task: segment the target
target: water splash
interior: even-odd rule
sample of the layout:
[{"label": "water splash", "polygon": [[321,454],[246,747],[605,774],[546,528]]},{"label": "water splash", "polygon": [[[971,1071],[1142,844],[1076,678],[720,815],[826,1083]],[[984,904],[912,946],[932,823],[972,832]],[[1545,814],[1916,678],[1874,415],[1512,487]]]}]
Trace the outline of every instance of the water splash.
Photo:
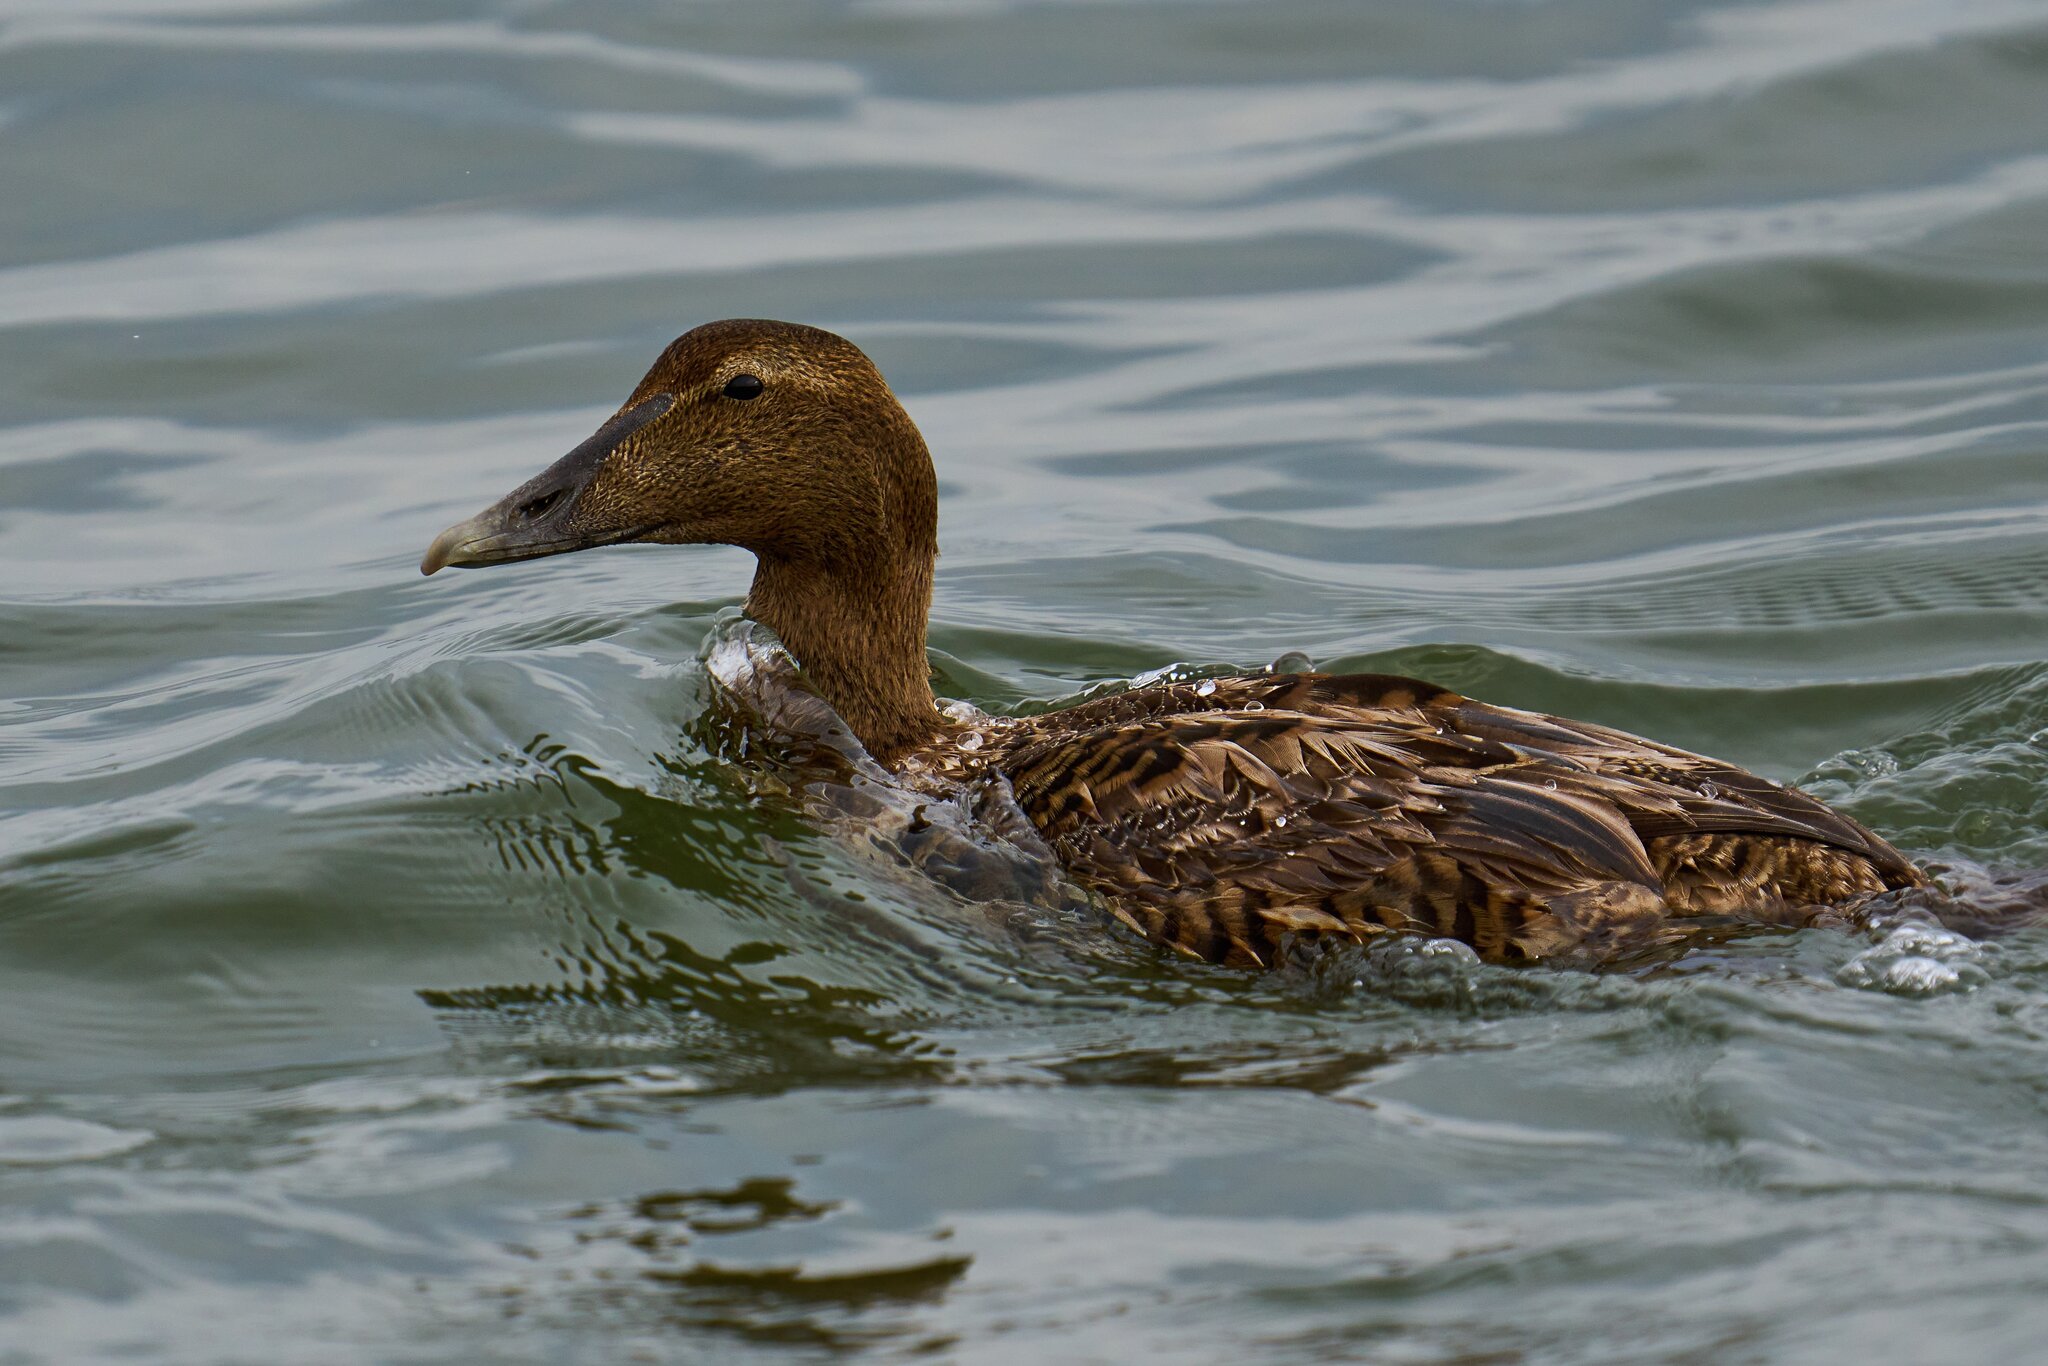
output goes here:
[{"label": "water splash", "polygon": [[[1063,879],[1058,864],[999,773],[954,783],[941,774],[892,773],[878,763],[834,710],[803,683],[794,659],[768,628],[733,610],[721,614],[701,654],[719,706],[718,718],[738,747],[767,760],[810,818],[840,837],[896,860],[967,900],[988,905],[1067,909],[1086,898]],[[960,748],[980,750],[1005,723],[963,701],[947,701],[941,712],[961,729]]]},{"label": "water splash", "polygon": [[1997,948],[1918,916],[1874,921],[1869,931],[1877,940],[1836,970],[1836,980],[1846,986],[1908,997],[1925,997],[1973,990],[1989,982],[1988,964]]}]

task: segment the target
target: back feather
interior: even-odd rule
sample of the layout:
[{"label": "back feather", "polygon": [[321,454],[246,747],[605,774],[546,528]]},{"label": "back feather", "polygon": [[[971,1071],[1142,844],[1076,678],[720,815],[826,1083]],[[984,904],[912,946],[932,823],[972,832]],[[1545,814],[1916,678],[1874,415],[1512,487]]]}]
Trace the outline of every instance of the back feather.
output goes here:
[{"label": "back feather", "polygon": [[1602,727],[1474,702],[1421,681],[1393,676],[1300,674],[1223,679],[1139,689],[1029,720],[995,758],[1023,809],[1075,877],[1101,894],[1118,917],[1155,941],[1216,962],[1271,964],[1289,936],[1367,938],[1393,930],[1456,937],[1490,959],[1609,958],[1677,939],[1725,918],[1794,924],[1812,909],[1924,880],[1915,868],[1880,838],[1804,794],[1719,762]]}]

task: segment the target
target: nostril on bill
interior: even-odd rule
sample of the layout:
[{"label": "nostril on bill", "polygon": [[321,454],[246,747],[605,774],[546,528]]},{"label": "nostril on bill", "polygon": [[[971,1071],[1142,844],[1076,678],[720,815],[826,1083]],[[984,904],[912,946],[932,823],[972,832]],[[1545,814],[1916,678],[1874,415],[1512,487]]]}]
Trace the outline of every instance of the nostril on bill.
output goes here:
[{"label": "nostril on bill", "polygon": [[539,518],[558,505],[566,492],[561,489],[555,489],[517,507],[517,514],[523,519],[531,521]]}]

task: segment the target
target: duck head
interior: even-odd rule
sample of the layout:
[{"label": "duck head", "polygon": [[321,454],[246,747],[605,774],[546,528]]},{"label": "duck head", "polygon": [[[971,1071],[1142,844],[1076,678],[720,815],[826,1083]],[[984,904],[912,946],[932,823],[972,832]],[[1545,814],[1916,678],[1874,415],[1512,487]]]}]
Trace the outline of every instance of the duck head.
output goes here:
[{"label": "duck head", "polygon": [[621,543],[731,544],[754,552],[758,563],[746,610],[778,633],[815,687],[885,764],[934,733],[941,724],[929,685],[924,641],[936,547],[936,482],[925,442],[871,361],[849,341],[814,327],[760,320],[728,320],[693,329],[668,346],[617,412],[586,441],[485,510],[436,536],[420,566],[425,575],[446,567],[486,567]]}]

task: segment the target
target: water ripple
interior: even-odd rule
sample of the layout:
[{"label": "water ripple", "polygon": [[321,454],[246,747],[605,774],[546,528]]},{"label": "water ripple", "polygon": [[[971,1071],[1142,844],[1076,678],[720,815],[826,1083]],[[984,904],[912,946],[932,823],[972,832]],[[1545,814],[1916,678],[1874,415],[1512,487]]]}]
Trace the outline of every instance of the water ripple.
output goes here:
[{"label": "water ripple", "polygon": [[[228,1322],[311,1361],[881,1357],[1514,1361],[2025,1357],[2041,1337],[2048,971],[2048,539],[2048,110],[2042,9],[2016,0],[1562,0],[1539,6],[1321,0],[792,0],[779,6],[254,0],[21,0],[0,25],[0,1131],[0,1357],[218,1361]],[[986,709],[1041,708],[1148,675],[1260,665],[1287,650],[1642,731],[1803,783],[1925,860],[1943,883],[1840,926],[1730,940],[1634,973],[1517,972],[1402,943],[1261,977],[1161,959],[1076,902],[970,896],[892,855],[885,812],[846,804],[828,833],[715,706],[699,648],[751,570],[741,551],[639,547],[422,582],[424,542],[580,442],[682,328],[722,314],[817,320],[869,348],[933,444],[943,492],[933,656],[943,691]]]}]

